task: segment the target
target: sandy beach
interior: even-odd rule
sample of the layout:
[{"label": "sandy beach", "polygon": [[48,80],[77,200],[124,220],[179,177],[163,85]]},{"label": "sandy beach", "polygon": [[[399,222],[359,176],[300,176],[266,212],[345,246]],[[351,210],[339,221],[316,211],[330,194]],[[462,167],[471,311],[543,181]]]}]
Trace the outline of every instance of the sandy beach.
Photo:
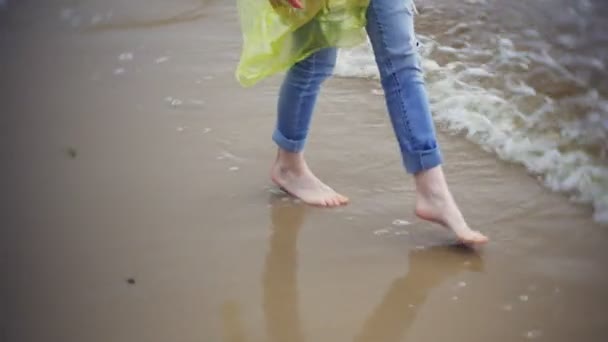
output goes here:
[{"label": "sandy beach", "polygon": [[550,191],[520,165],[504,162],[460,136],[439,132],[449,183],[470,225],[488,234],[492,242],[475,253],[454,247],[453,237],[444,230],[413,217],[414,183],[403,171],[382,97],[369,92],[374,80],[333,78],[323,88],[306,155],[318,176],[351,198],[350,206],[331,210],[306,207],[282,193],[268,179],[275,148],[270,138],[275,118],[276,94],[281,78],[275,77],[247,90],[239,86],[233,75],[240,51],[240,32],[233,2],[205,1],[71,1],[17,1],[0,12],[1,111],[2,215],[0,234],[0,340],[8,342],[162,342],[268,342],[526,341],[606,341],[608,337],[608,273],[608,230],[592,221],[592,208]]}]

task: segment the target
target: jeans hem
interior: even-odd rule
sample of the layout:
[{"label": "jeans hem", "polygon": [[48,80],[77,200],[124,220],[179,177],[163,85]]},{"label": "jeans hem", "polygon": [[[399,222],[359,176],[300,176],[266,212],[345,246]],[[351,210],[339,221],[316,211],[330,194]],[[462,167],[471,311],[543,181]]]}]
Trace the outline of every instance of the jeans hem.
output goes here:
[{"label": "jeans hem", "polygon": [[441,165],[443,161],[441,153],[439,147],[433,149],[421,151],[416,151],[410,152],[404,155],[403,159],[404,165],[408,173],[412,174],[416,174],[422,171],[428,170]]},{"label": "jeans hem", "polygon": [[293,140],[289,139],[282,134],[277,128],[275,130],[272,136],[273,141],[282,149],[292,153],[297,153],[301,152],[304,148],[306,140],[305,139],[301,140]]}]

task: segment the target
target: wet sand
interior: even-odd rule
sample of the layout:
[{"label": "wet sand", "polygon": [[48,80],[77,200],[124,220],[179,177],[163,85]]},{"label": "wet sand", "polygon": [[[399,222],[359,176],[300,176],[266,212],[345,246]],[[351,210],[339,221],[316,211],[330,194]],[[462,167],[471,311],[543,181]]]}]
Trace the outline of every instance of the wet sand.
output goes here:
[{"label": "wet sand", "polygon": [[308,150],[310,162],[321,178],[351,197],[352,205],[334,210],[313,209],[295,202],[274,189],[267,176],[275,149],[270,141],[279,76],[250,89],[241,89],[232,76],[241,44],[234,7],[221,1],[181,1],[176,4],[136,1],[125,5],[116,0],[106,3],[78,2],[77,13],[90,13],[81,23],[113,8],[114,13],[91,29],[61,19],[60,9],[76,5],[71,1],[21,2],[0,15],[0,60],[3,64],[0,156],[3,167],[3,222],[0,236],[2,284],[0,340],[9,342],[60,341],[222,341],[229,342],[370,341],[605,341],[608,337],[608,275],[606,271],[608,231],[590,220],[591,207],[574,205],[564,196],[551,193],[521,167],[502,162],[460,137],[440,133],[449,182],[469,222],[493,238],[489,245],[475,253],[456,248],[446,231],[413,218],[413,184],[402,170],[382,98],[369,92],[371,80],[331,79],[319,102]]}]

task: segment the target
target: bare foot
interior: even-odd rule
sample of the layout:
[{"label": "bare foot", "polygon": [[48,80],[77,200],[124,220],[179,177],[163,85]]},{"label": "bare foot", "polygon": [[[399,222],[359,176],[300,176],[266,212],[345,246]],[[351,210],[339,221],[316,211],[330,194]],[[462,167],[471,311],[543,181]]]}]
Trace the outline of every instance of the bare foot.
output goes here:
[{"label": "bare foot", "polygon": [[449,190],[441,167],[440,166],[415,175],[417,193],[416,210],[416,215],[422,219],[437,223],[453,231],[461,243],[468,245],[475,245],[487,243],[488,238],[479,232],[470,229],[455,202]]},{"label": "bare foot", "polygon": [[271,170],[271,178],[273,182],[291,195],[302,200],[304,202],[311,205],[326,207],[334,207],[344,205],[348,203],[348,198],[336,192],[317,178],[308,167],[303,157],[303,153],[290,153],[279,149],[276,161]]}]

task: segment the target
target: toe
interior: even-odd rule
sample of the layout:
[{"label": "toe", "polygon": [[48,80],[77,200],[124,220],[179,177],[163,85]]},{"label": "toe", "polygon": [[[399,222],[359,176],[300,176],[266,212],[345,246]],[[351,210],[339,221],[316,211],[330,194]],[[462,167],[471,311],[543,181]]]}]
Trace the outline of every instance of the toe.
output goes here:
[{"label": "toe", "polygon": [[330,198],[331,206],[334,207],[335,207],[340,205],[339,201],[337,197],[334,196]]},{"label": "toe", "polygon": [[327,207],[332,207],[333,205],[331,199],[332,198],[324,198],[322,201],[324,205],[322,206]]},{"label": "toe", "polygon": [[489,239],[484,235],[479,232],[475,231],[472,232],[467,236],[462,239],[462,242],[468,245],[478,245],[487,243]]},{"label": "toe", "polygon": [[474,233],[476,243],[485,243],[489,241],[489,238],[481,233],[477,231],[475,231]]},{"label": "toe", "polygon": [[320,198],[316,198],[313,200],[307,200],[309,201],[304,200],[305,203],[318,207],[327,207],[328,205],[328,204],[325,198],[319,197]]}]

